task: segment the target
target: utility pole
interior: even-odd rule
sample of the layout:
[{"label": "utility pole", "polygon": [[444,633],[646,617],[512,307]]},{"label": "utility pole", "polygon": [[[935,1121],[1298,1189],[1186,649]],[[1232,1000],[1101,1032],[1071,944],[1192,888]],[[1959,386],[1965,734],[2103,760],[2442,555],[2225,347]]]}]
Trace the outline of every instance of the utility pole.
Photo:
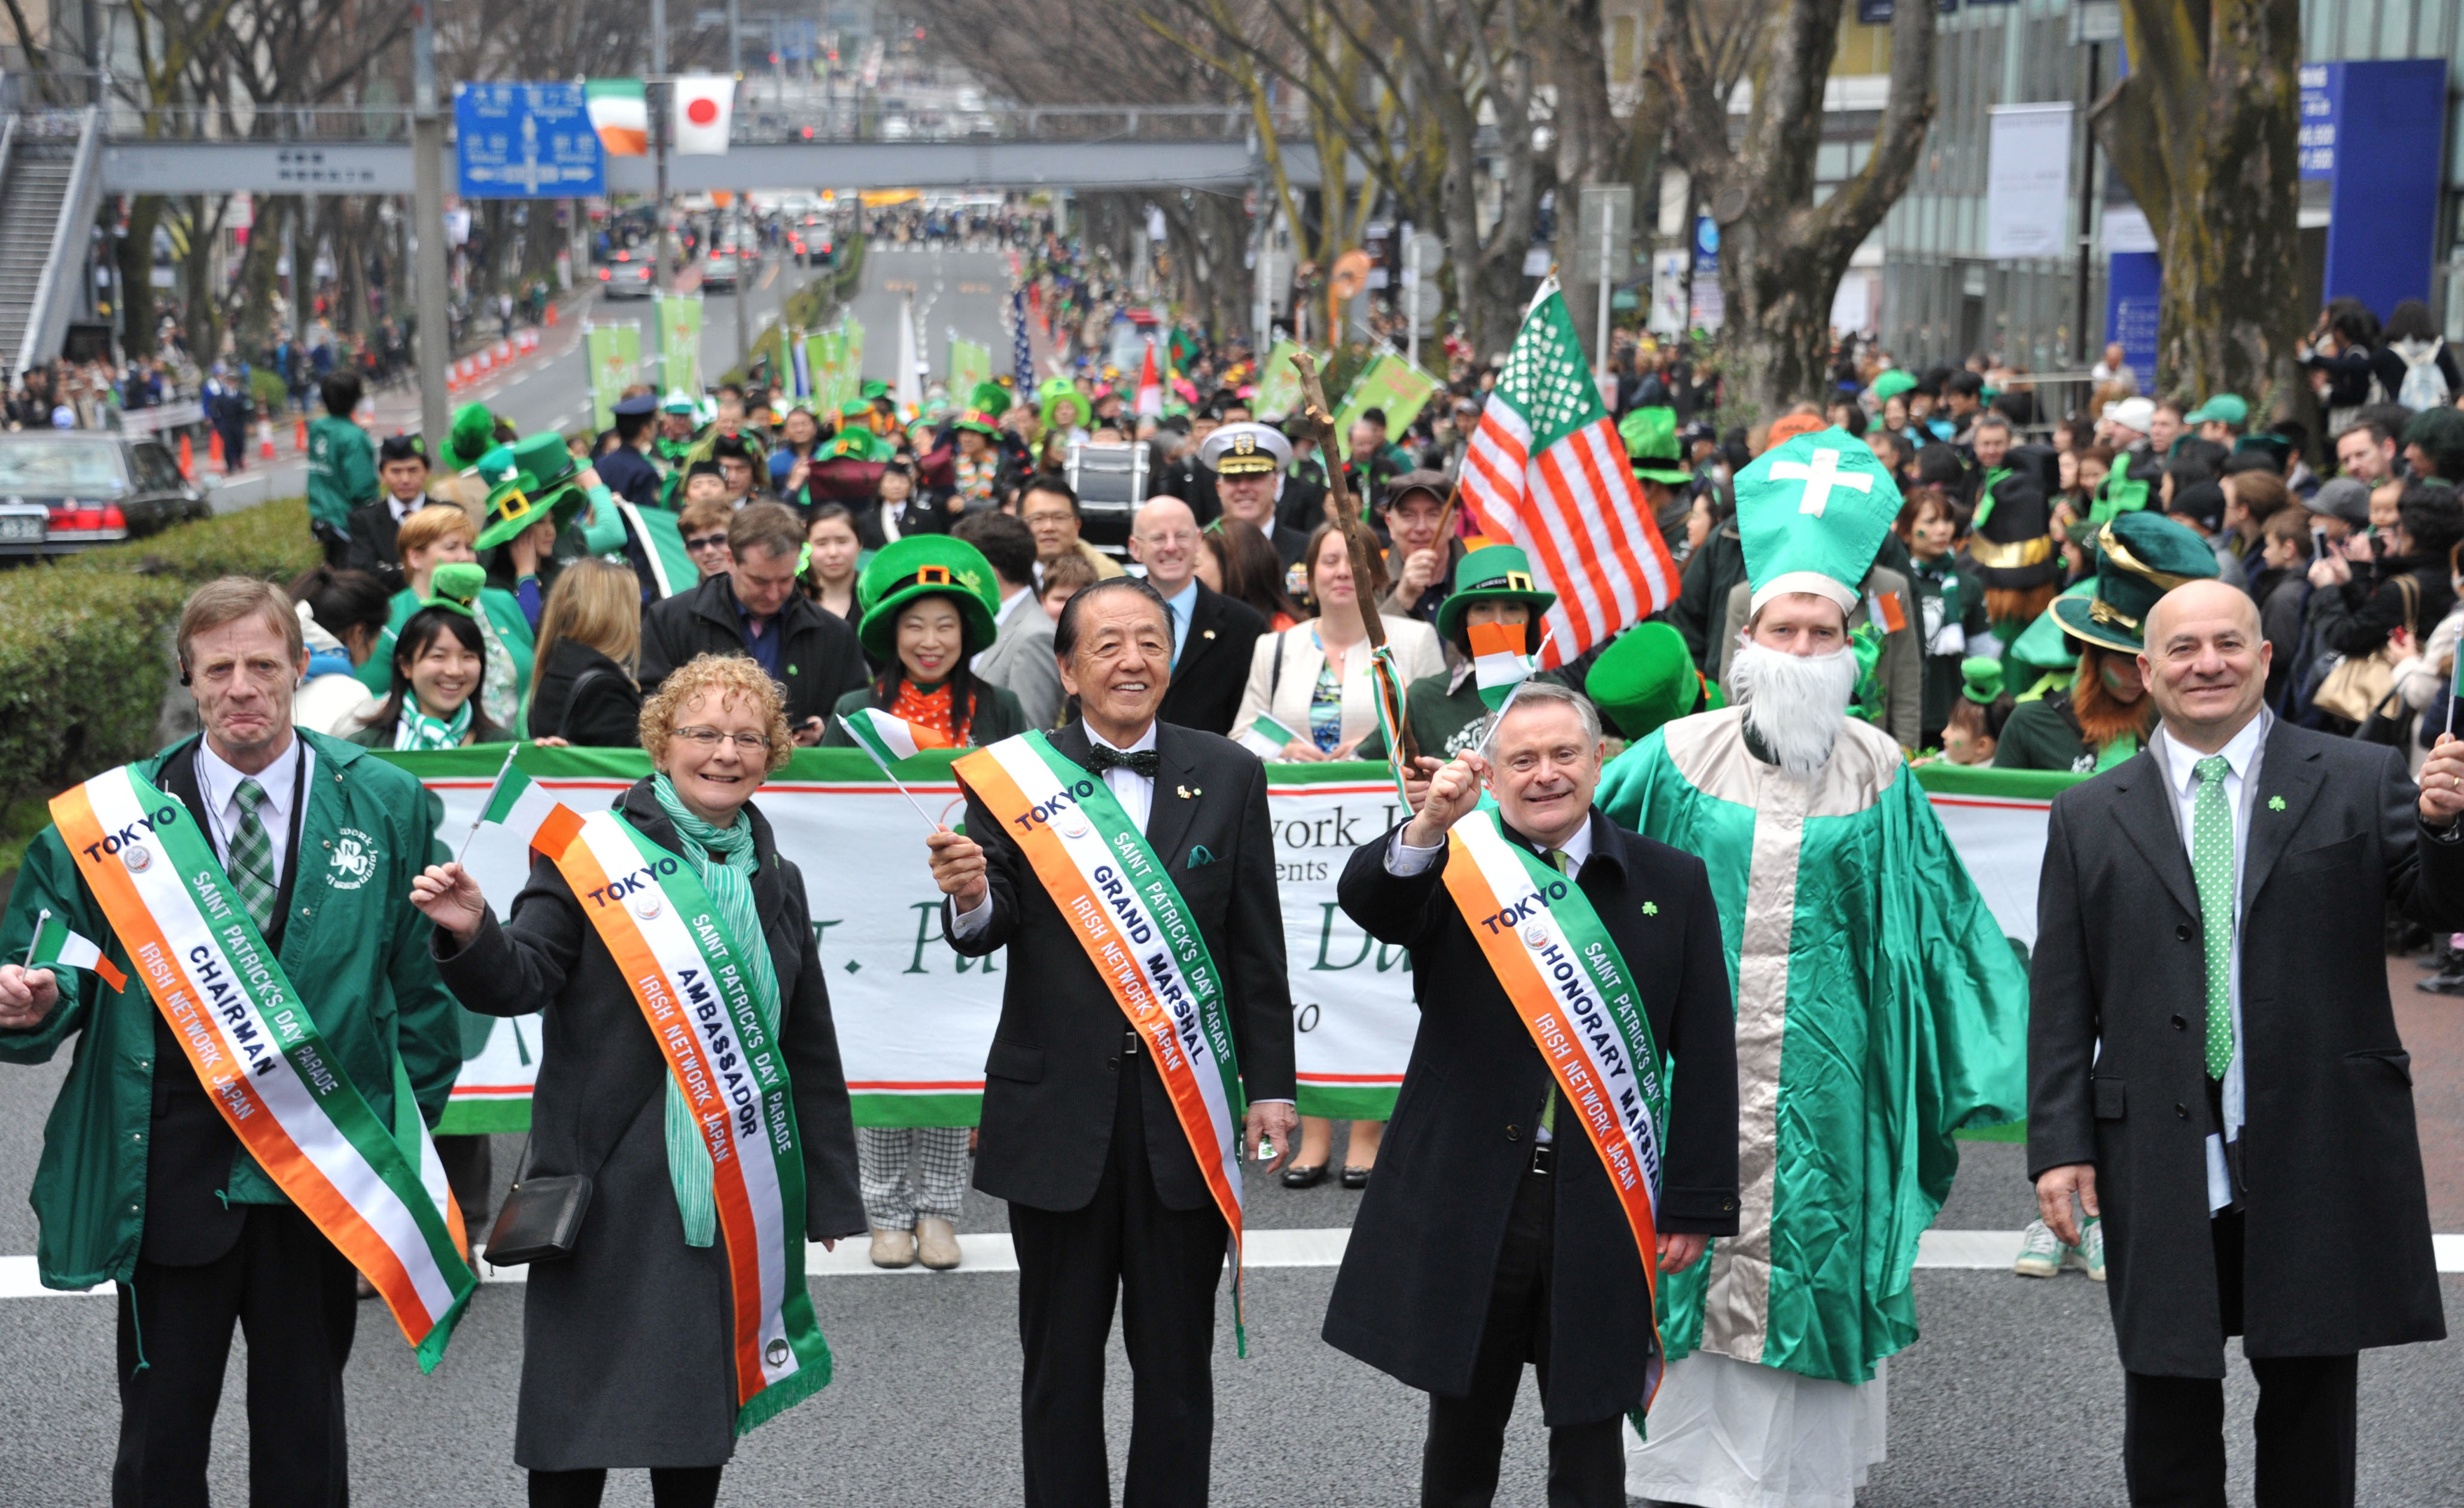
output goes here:
[{"label": "utility pole", "polygon": [[451,340],[446,293],[447,253],[442,204],[443,123],[436,98],[432,0],[412,0],[414,206],[416,315],[415,369],[421,396],[421,429],[432,461],[441,460],[448,430],[447,383]]},{"label": "utility pole", "polygon": [[[734,245],[728,248],[736,264],[737,278],[733,297],[737,367],[749,366],[751,348],[749,305],[758,259],[751,261],[743,255],[746,244],[747,193],[738,188],[730,217],[735,229]],[[742,91],[741,46],[741,0],[726,0],[729,57],[728,72],[736,90]]]},{"label": "utility pole", "polygon": [[[2097,140],[2092,124],[2082,128],[2084,146],[2079,183],[2075,281],[2074,348],[2078,365],[2085,369],[2101,357],[2090,343],[2091,285]],[[2092,101],[2100,97],[2101,43],[2091,42],[2087,50],[2087,86],[2084,98]]]},{"label": "utility pole", "polygon": [[[655,290],[663,296],[672,292],[671,269],[673,254],[669,219],[668,130],[667,115],[672,100],[672,83],[669,77],[667,38],[668,27],[665,0],[650,0],[652,41],[652,79],[646,81],[646,110],[649,116],[655,166]],[[655,92],[663,86],[668,90],[664,100]],[[660,378],[665,386],[666,375],[663,362]]]}]

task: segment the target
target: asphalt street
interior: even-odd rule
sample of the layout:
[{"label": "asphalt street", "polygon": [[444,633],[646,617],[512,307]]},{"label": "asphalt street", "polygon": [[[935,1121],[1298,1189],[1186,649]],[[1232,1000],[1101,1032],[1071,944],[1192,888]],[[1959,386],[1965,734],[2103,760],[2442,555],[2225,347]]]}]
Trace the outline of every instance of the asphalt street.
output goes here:
[{"label": "asphalt street", "polygon": [[875,239],[869,243],[861,287],[851,304],[866,332],[863,376],[895,384],[898,349],[897,323],[904,301],[913,299],[920,359],[937,375],[947,370],[947,343],[953,334],[987,346],[997,374],[1012,370],[1011,340],[1003,316],[1011,287],[1009,252],[949,249],[937,244]]}]

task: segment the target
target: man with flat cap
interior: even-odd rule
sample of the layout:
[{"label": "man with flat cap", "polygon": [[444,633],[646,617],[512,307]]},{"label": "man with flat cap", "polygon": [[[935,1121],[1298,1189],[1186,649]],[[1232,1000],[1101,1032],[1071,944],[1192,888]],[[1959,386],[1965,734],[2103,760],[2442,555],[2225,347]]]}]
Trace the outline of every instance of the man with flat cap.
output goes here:
[{"label": "man with flat cap", "polygon": [[1308,532],[1284,525],[1277,511],[1288,481],[1284,473],[1294,455],[1290,442],[1276,429],[1254,421],[1222,425],[1207,437],[1200,450],[1200,460],[1215,474],[1217,493],[1223,516],[1248,522],[1266,535],[1287,569],[1301,559],[1307,547]]},{"label": "man with flat cap", "polygon": [[1411,616],[1432,624],[1454,588],[1456,565],[1465,554],[1462,539],[1448,528],[1447,503],[1453,484],[1442,472],[1414,469],[1394,477],[1383,490],[1375,508],[1388,532],[1387,573],[1394,586],[1378,606],[1381,615]]}]

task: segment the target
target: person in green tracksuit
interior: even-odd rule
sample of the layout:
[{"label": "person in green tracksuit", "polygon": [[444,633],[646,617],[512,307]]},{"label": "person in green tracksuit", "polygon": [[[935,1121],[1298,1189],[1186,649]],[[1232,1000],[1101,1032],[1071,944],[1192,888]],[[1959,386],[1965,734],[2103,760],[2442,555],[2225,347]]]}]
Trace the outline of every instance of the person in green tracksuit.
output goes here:
[{"label": "person in green tracksuit", "polygon": [[[42,1065],[75,1043],[46,1130],[32,1189],[39,1280],[57,1291],[118,1284],[116,1377],[121,1404],[114,1495],[119,1502],[205,1502],[212,1445],[238,1437],[215,1422],[234,1323],[247,1331],[251,1500],[286,1503],[339,1502],[346,1470],[342,1377],[361,1318],[353,1267],[231,1132],[55,826],[28,847],[0,934],[0,1062]],[[429,956],[430,922],[407,903],[410,882],[432,858],[438,807],[415,778],[346,743],[292,725],[292,689],[308,661],[291,599],[265,582],[227,577],[199,588],[182,614],[176,646],[205,729],[131,769],[184,808],[212,846],[325,1047],[324,1059],[398,1140],[418,1135],[399,1115],[406,1095],[430,1127],[441,1116],[463,1056],[455,1006]],[[21,966],[43,913],[101,948],[99,965]],[[133,870],[147,860],[142,842],[121,850]],[[364,1320],[390,1337],[394,1324],[373,1312]]]},{"label": "person in green tracksuit", "polygon": [[351,511],[378,497],[381,490],[369,435],[352,418],[363,393],[360,379],[353,373],[337,371],[323,380],[320,392],[327,412],[309,423],[307,493],[312,529],[323,548],[328,566],[342,567],[349,543],[348,523]]}]

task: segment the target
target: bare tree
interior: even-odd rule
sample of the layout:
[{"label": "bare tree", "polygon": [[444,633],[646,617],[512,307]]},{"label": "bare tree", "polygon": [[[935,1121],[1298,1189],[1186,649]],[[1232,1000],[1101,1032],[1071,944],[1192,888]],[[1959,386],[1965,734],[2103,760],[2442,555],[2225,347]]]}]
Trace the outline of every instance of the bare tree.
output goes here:
[{"label": "bare tree", "polygon": [[[1829,313],[1837,284],[1857,250],[1908,186],[1934,111],[1935,16],[1931,4],[1903,2],[1894,9],[1889,93],[1872,153],[1859,173],[1819,205],[1814,202],[1815,144],[1821,139],[1824,90],[1836,50],[1842,0],[1790,0],[1774,12],[1751,11],[1736,47],[1736,32],[1720,28],[1697,10],[1697,0],[1664,0],[1654,38],[1652,71],[1668,95],[1672,153],[1693,177],[1694,192],[1720,225],[1724,342],[1735,395],[1749,410],[1768,415],[1820,391],[1829,345]],[[1742,141],[1731,141],[1728,85],[1720,65],[1753,54],[1751,106]],[[1720,43],[1724,29],[1733,50],[1724,59]]]}]

